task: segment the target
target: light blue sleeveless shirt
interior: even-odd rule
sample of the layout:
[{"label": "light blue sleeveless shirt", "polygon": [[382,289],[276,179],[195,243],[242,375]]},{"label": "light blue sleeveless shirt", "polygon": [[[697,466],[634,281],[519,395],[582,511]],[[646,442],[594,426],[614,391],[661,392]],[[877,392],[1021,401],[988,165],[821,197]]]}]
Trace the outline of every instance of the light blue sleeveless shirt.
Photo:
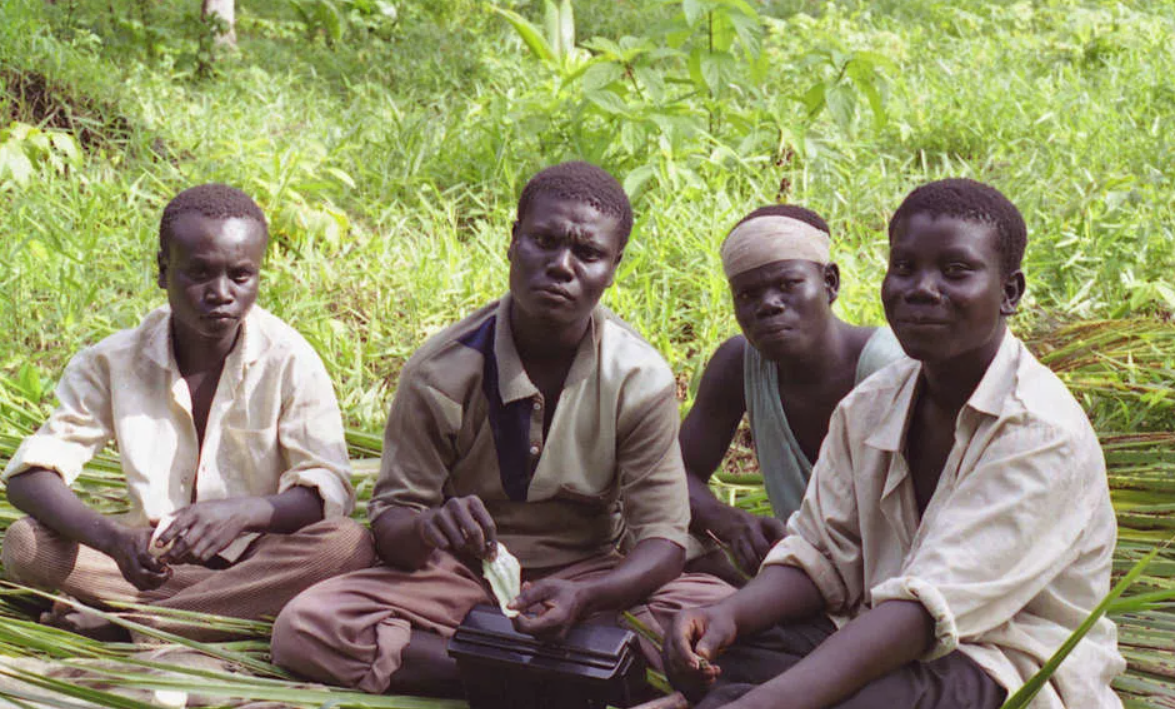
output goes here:
[{"label": "light blue sleeveless shirt", "polygon": [[[775,363],[765,359],[748,343],[744,350],[744,387],[745,399],[758,461],[774,516],[784,522],[800,506],[813,466],[802,450],[788,423],[781,400],[778,385],[778,371]],[[862,349],[857,365],[854,386],[881,368],[905,355],[889,327],[877,328]]]}]

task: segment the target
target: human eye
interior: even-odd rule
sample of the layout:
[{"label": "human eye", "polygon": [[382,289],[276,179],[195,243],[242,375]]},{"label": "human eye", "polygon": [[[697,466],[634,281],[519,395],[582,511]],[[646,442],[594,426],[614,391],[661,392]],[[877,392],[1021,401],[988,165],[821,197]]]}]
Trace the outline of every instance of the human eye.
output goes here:
[{"label": "human eye", "polygon": [[949,278],[954,279],[958,279],[965,278],[972,270],[971,265],[961,262],[952,262],[945,265],[942,272]]},{"label": "human eye", "polygon": [[238,283],[246,283],[256,274],[253,268],[238,268],[232,270],[230,274],[231,279]]},{"label": "human eye", "polygon": [[891,259],[889,266],[890,273],[901,276],[904,275],[908,275],[912,269],[911,263],[907,260],[903,259]]},{"label": "human eye", "polygon": [[576,256],[581,260],[587,262],[593,262],[598,261],[603,258],[603,252],[599,249],[588,246],[578,246],[575,250]]}]

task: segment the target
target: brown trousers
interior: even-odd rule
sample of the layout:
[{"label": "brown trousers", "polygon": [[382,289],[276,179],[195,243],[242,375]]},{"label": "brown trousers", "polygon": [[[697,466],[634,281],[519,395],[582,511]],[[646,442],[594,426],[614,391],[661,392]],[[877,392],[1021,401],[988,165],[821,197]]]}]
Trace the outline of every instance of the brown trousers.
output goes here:
[{"label": "brown trousers", "polygon": [[[370,693],[383,693],[388,689],[391,675],[400,667],[402,652],[414,627],[450,638],[469,610],[479,604],[497,604],[483,580],[451,554],[437,550],[423,568],[409,573],[383,565],[323,581],[289,603],[275,622],[272,641],[273,661],[317,681],[357,688]],[[733,588],[716,578],[700,574],[685,574],[654,592],[645,604],[630,609],[644,624],[661,633],[677,610],[713,603],[735,592]],[[605,575],[623,559],[618,553],[598,556],[544,574],[524,575],[526,581],[546,577],[583,581]],[[660,667],[659,653],[642,639],[642,649],[654,666]]]},{"label": "brown trousers", "polygon": [[[125,579],[114,560],[101,552],[66,539],[28,516],[12,524],[3,537],[2,560],[6,577],[18,583],[61,592],[90,605],[101,606],[111,601],[140,603],[181,610],[201,612],[252,620],[275,616],[290,599],[313,584],[336,575],[370,567],[376,558],[369,531],[352,519],[323,520],[291,534],[266,534],[257,539],[236,563],[220,570],[192,564],[174,565],[172,577],[158,588],[141,592]],[[226,638],[225,632],[156,618],[147,620],[149,625],[197,640],[212,641]]]},{"label": "brown trousers", "polygon": [[[1006,691],[979,667],[962,653],[956,651],[930,662],[913,662],[868,684],[850,698],[835,705],[835,709],[998,709],[1005,701]],[[716,709],[734,701],[764,683],[790,669],[837,630],[832,621],[823,616],[812,621],[775,627],[734,644],[720,656],[718,663],[722,671],[716,683],[698,704],[696,709]]]}]

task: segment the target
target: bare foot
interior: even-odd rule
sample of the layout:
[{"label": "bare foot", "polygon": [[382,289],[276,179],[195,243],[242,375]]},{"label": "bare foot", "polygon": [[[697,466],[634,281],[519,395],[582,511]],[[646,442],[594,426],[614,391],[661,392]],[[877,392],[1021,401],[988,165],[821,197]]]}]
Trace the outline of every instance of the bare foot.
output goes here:
[{"label": "bare foot", "polygon": [[39,623],[59,628],[103,642],[129,642],[131,638],[127,630],[93,613],[77,610],[68,605],[60,603],[54,603],[52,609],[41,614]]}]

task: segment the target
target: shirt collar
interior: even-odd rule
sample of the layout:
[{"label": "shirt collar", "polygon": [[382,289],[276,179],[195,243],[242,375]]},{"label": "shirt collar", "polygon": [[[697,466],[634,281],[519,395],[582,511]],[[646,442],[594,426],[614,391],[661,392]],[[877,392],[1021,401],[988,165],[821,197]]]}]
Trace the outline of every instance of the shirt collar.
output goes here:
[{"label": "shirt collar", "polygon": [[[540,393],[525,371],[516,347],[512,333],[510,312],[512,297],[508,294],[500,300],[496,315],[496,325],[494,339],[494,353],[497,361],[500,395],[504,403],[531,398]],[[593,369],[596,363],[603,316],[602,308],[598,306],[593,310],[587,333],[581,341],[564,383],[564,390],[588,375]]]},{"label": "shirt collar", "polygon": [[[976,388],[964,406],[991,416],[1000,416],[1016,384],[1016,371],[1019,359],[1019,341],[1006,328],[1000,346]],[[916,362],[916,366],[910,368],[898,388],[888,409],[890,413],[866,440],[866,444],[883,451],[897,452],[902,449],[913,401],[917,392],[922,365]]]}]

